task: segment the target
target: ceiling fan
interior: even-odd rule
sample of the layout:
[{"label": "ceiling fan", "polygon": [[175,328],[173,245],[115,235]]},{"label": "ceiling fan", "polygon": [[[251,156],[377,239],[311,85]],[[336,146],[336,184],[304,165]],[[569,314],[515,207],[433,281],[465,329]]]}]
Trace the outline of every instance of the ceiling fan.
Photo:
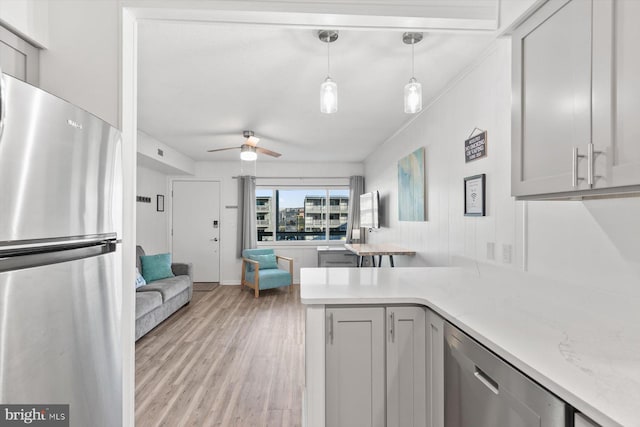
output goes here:
[{"label": "ceiling fan", "polygon": [[259,138],[255,137],[253,131],[247,130],[243,131],[244,143],[237,147],[230,147],[217,149],[207,150],[209,152],[216,152],[237,149],[241,150],[240,156],[242,160],[252,161],[257,159],[257,153],[265,154],[277,158],[281,156],[281,154],[258,146]]}]

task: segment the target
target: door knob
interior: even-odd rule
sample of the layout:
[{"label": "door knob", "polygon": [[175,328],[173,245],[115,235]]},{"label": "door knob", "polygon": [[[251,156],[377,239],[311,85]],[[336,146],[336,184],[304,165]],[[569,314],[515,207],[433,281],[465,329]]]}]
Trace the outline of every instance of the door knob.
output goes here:
[{"label": "door knob", "polygon": [[217,239],[219,238],[215,237],[211,239],[209,240],[211,241],[216,242],[219,240]]}]

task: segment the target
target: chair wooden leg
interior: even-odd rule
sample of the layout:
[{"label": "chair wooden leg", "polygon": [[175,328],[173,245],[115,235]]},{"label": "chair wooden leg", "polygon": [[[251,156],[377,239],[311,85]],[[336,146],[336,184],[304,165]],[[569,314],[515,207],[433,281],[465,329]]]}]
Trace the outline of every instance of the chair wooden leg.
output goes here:
[{"label": "chair wooden leg", "polygon": [[241,285],[240,289],[242,293],[245,284],[246,270],[246,262],[244,258],[243,257],[242,264],[241,281]]},{"label": "chair wooden leg", "polygon": [[290,261],[289,264],[289,271],[291,280],[290,283],[289,288],[289,292],[292,292],[293,280],[293,261]]},{"label": "chair wooden leg", "polygon": [[256,271],[254,278],[254,289],[255,291],[254,298],[258,298],[259,296],[259,283],[260,281],[258,271]]}]

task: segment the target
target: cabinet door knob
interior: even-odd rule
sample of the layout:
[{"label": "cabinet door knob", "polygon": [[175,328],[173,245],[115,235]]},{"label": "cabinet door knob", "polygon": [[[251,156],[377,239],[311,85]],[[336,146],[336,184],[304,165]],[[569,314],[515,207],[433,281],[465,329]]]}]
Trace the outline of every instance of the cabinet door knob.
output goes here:
[{"label": "cabinet door knob", "polygon": [[330,313],[329,316],[329,341],[331,345],[333,342],[334,331],[333,330],[333,313]]},{"label": "cabinet door knob", "polygon": [[593,142],[588,144],[587,157],[587,182],[591,187],[595,182],[596,178],[600,178],[601,177],[594,174],[594,162],[596,156],[603,153],[602,151],[594,151],[594,146]]},{"label": "cabinet door knob", "polygon": [[578,186],[579,181],[585,180],[583,179],[585,178],[579,178],[578,175],[578,160],[585,157],[584,155],[580,155],[578,151],[578,147],[573,147],[572,154],[572,187],[577,188]]},{"label": "cabinet door knob", "polygon": [[395,338],[394,335],[395,317],[395,313],[392,311],[391,310],[390,317],[390,328],[389,330],[391,342],[394,342]]}]

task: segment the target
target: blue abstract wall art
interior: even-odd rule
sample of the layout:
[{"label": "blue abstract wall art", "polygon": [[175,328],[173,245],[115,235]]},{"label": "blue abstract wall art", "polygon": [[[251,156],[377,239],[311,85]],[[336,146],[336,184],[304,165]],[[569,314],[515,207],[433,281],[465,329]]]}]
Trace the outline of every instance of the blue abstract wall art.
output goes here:
[{"label": "blue abstract wall art", "polygon": [[425,149],[422,147],[403,158],[398,161],[398,199],[399,221],[426,221],[426,215],[425,169]]}]

